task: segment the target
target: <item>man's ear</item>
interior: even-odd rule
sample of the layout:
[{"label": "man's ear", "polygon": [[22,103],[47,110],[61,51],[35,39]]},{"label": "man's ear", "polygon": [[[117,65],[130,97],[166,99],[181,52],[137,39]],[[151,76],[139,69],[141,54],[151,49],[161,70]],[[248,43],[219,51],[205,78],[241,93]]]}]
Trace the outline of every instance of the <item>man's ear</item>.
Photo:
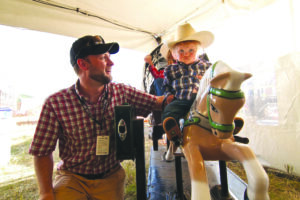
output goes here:
[{"label": "man's ear", "polygon": [[85,70],[89,69],[88,68],[87,65],[87,61],[81,58],[80,58],[78,59],[77,60],[77,65],[78,65],[80,69]]}]

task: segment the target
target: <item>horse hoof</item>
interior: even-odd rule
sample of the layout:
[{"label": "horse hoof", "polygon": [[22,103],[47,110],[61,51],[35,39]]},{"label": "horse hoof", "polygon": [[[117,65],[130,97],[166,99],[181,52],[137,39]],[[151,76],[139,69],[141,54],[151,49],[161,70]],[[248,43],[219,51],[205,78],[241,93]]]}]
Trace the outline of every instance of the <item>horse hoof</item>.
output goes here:
[{"label": "horse hoof", "polygon": [[166,159],[166,156],[167,152],[163,152],[165,153],[162,155],[162,160],[166,162],[171,162],[175,160],[174,156],[170,159]]}]

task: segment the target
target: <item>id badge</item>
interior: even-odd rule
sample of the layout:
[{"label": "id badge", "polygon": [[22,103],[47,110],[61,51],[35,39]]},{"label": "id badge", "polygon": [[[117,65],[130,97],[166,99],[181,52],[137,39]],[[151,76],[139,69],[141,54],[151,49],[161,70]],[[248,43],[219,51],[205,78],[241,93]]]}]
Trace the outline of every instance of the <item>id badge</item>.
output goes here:
[{"label": "id badge", "polygon": [[97,136],[96,152],[96,155],[108,155],[109,153],[109,136]]}]

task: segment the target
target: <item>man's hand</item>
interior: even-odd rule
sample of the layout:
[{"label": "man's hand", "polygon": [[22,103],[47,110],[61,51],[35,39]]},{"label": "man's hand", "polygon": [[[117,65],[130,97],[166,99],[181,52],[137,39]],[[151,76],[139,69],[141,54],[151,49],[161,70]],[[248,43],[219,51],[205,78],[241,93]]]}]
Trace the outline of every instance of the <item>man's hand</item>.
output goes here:
[{"label": "man's hand", "polygon": [[160,111],[164,109],[166,105],[167,105],[173,101],[175,97],[174,96],[173,94],[170,94],[166,96],[158,96],[157,99],[156,104],[154,110]]},{"label": "man's hand", "polygon": [[174,99],[175,98],[173,94],[171,94],[165,97],[166,98],[165,103],[165,105],[163,106],[165,106],[172,102]]},{"label": "man's hand", "polygon": [[145,62],[152,66],[153,66],[152,57],[151,55],[147,55],[144,59]]},{"label": "man's hand", "polygon": [[175,98],[173,94],[169,94],[165,96],[163,101],[162,104],[162,109],[163,111],[165,107],[175,99],[173,98]]}]

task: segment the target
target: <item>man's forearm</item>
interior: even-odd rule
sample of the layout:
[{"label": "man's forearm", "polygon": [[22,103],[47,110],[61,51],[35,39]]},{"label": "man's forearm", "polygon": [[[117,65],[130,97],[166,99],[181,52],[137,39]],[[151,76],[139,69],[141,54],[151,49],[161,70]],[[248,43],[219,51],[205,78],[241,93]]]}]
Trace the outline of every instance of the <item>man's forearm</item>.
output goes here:
[{"label": "man's forearm", "polygon": [[54,166],[53,157],[51,153],[50,155],[46,156],[34,156],[34,163],[35,171],[39,187],[40,195],[40,199],[54,199],[53,188],[52,182],[53,170],[53,164]]}]

